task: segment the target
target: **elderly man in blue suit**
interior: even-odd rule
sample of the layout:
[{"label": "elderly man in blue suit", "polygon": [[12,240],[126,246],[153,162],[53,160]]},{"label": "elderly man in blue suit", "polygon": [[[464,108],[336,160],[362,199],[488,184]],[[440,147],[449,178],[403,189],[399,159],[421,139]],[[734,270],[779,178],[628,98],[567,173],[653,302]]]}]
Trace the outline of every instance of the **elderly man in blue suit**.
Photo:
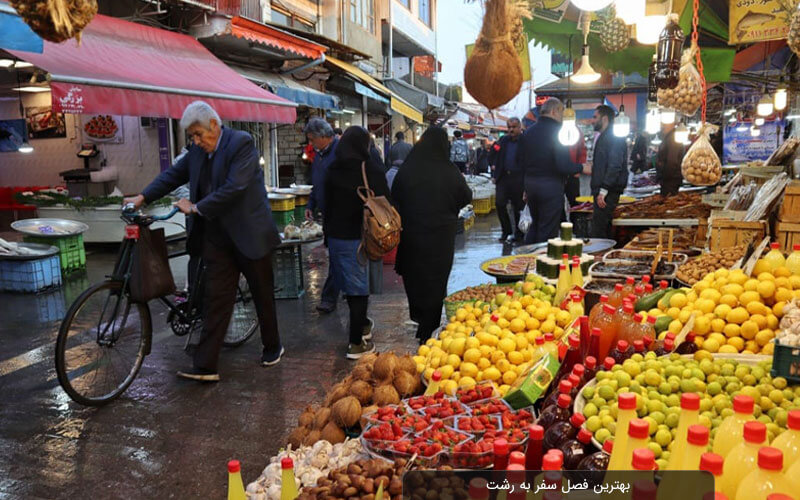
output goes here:
[{"label": "elderly man in blue suit", "polygon": [[188,246],[191,253],[201,253],[205,266],[205,279],[202,338],[194,354],[192,367],[178,372],[178,376],[199,381],[219,381],[217,368],[220,349],[233,311],[239,274],[244,273],[253,296],[260,324],[263,349],[261,360],[263,366],[277,365],[284,352],[279,337],[274,296],[274,280],[271,259],[272,252],[280,243],[280,238],[272,217],[258,155],[252,138],[248,133],[223,127],[220,117],[210,105],[202,101],[195,101],[186,108],[180,123],[193,142],[188,152],[170,168],[163,172],[138,195],[124,200],[138,207],[158,199],[186,182],[190,183],[190,199],[180,199],[176,205],[188,218]]}]

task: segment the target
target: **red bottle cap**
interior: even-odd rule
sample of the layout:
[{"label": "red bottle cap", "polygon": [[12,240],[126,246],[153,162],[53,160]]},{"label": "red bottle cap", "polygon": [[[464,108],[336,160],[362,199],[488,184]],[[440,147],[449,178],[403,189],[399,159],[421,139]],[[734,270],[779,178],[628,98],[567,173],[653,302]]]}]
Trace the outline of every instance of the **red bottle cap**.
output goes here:
[{"label": "red bottle cap", "polygon": [[623,311],[627,314],[632,314],[634,310],[634,307],[631,301],[626,301],[623,307]]},{"label": "red bottle cap", "polygon": [[635,288],[635,294],[640,295],[642,295],[644,292],[644,286],[640,285],[637,285]]},{"label": "red bottle cap", "polygon": [[626,278],[626,284],[631,285],[635,284],[635,280],[634,278],[629,276],[629,277]]},{"label": "red bottle cap", "polygon": [[800,410],[792,410],[788,412],[787,425],[789,429],[796,430],[800,430]]},{"label": "red bottle cap", "polygon": [[628,342],[624,340],[620,340],[617,344],[617,349],[620,353],[624,353],[628,350],[629,346]]},{"label": "red bottle cap", "polygon": [[653,481],[641,480],[633,484],[631,500],[657,500],[657,486]]},{"label": "red bottle cap", "polygon": [[568,381],[572,384],[573,388],[577,388],[579,386],[580,382],[580,377],[573,373],[567,377]]},{"label": "red bottle cap", "polygon": [[606,439],[606,440],[603,444],[603,451],[610,455],[612,453],[614,444],[612,439]]},{"label": "red bottle cap", "polygon": [[525,460],[525,454],[519,451],[515,451],[510,453],[509,458],[509,462],[511,465],[508,470],[511,470],[511,466],[517,465],[518,466],[522,466],[522,470],[524,470]]},{"label": "red bottle cap", "polygon": [[765,424],[759,421],[749,421],[744,424],[743,435],[745,441],[757,444],[763,443],[766,439],[767,435],[767,429]]},{"label": "red bottle cap", "polygon": [[635,352],[639,353],[644,352],[645,348],[644,341],[642,340],[635,340],[634,343],[634,348]]},{"label": "red bottle cap", "polygon": [[781,471],[783,467],[783,454],[779,449],[767,446],[759,449],[758,456],[758,466],[762,469]]},{"label": "red bottle cap", "polygon": [[651,277],[648,275],[646,275],[642,277],[642,282],[646,284],[651,282]]},{"label": "red bottle cap", "polygon": [[579,413],[574,413],[570,419],[570,423],[575,427],[578,428],[582,426],[586,420],[585,416]]},{"label": "red bottle cap", "polygon": [[610,371],[616,363],[616,362],[613,358],[607,357],[604,360],[604,362],[603,367],[605,371]]},{"label": "red bottle cap", "polygon": [[432,377],[431,375],[432,381],[437,382],[441,381],[441,372],[437,370],[435,370],[432,375]]},{"label": "red bottle cap", "polygon": [[621,410],[635,410],[637,406],[637,401],[636,394],[632,392],[623,392],[618,395],[618,408]]},{"label": "red bottle cap", "polygon": [[563,408],[567,408],[571,405],[572,399],[569,395],[565,394],[561,394],[558,398],[557,403],[558,407]]},{"label": "red bottle cap", "polygon": [[555,448],[548,451],[545,456],[550,455],[555,455],[563,464],[563,459],[564,455],[562,450]]},{"label": "red bottle cap", "polygon": [[659,287],[662,289],[664,289],[668,288],[668,282],[665,280],[661,280],[659,283]]},{"label": "red bottle cap", "polygon": [[800,251],[800,244],[794,244],[793,246],[793,250],[796,251]]},{"label": "red bottle cap", "polygon": [[551,471],[561,470],[562,460],[557,454],[548,453],[543,457],[542,470],[546,471],[550,470]]},{"label": "red bottle cap", "polygon": [[602,332],[600,328],[594,327],[596,328],[592,328],[591,335],[594,336],[598,336],[598,337],[602,335]]},{"label": "red bottle cap", "polygon": [[649,315],[647,318],[647,322],[650,324],[654,325],[656,323],[657,319],[654,315]]},{"label": "red bottle cap", "polygon": [[670,339],[675,340],[676,336],[677,335],[671,332],[666,334],[665,339]]},{"label": "red bottle cap", "polygon": [[592,370],[596,368],[597,364],[597,359],[592,356],[587,356],[584,360],[584,365],[586,369]]},{"label": "red bottle cap", "polygon": [[473,499],[480,500],[487,499],[489,496],[488,483],[486,479],[478,477],[472,479],[469,483],[469,497]]},{"label": "red bottle cap", "polygon": [[[281,468],[284,470],[293,468],[293,461],[290,457],[286,457],[282,459],[281,460]],[[238,460],[237,462],[237,467],[238,465]]]},{"label": "red bottle cap", "polygon": [[600,303],[602,303],[604,304],[608,302],[608,295],[603,294],[603,295],[600,296]]},{"label": "red bottle cap", "polygon": [[780,248],[780,244],[778,242],[774,242],[770,244],[771,249],[776,250]]},{"label": "red bottle cap", "polygon": [[500,318],[495,314],[494,314],[489,318],[494,322],[498,322]]},{"label": "red bottle cap", "polygon": [[559,269],[562,271],[565,271],[566,269],[566,265],[562,263],[562,264],[559,265]]},{"label": "red bottle cap", "polygon": [[711,473],[715,476],[720,476],[723,472],[723,468],[724,460],[722,456],[714,453],[704,453],[701,457],[699,469],[703,471],[707,471]]},{"label": "red bottle cap", "polygon": [[[752,416],[754,409],[754,400],[750,396],[742,395],[738,395],[733,398],[733,408],[736,413],[744,413]],[[791,411],[789,414],[789,420],[791,420]],[[800,418],[800,412],[798,412],[797,417]]]},{"label": "red bottle cap", "polygon": [[[714,492],[714,495],[713,500],[729,500],[727,496],[725,494],[718,492]],[[793,500],[788,497],[786,497],[786,500]],[[767,500],[769,500],[770,496],[773,496],[771,495],[767,497]],[[784,495],[779,495],[782,496],[786,496]]]},{"label": "red bottle cap", "polygon": [[674,349],[674,339],[670,338],[665,338],[664,343],[664,347],[668,352],[672,352]]},{"label": "red bottle cap", "polygon": [[540,336],[536,338],[535,341],[537,345],[543,345],[545,341],[545,338],[542,336]]},{"label": "red bottle cap", "polygon": [[509,446],[507,440],[502,438],[496,439],[493,443],[493,450],[495,455],[503,456],[509,454]]},{"label": "red bottle cap", "polygon": [[583,428],[581,428],[577,436],[577,440],[584,444],[588,444],[590,443],[593,436],[592,432],[587,429]]},{"label": "red bottle cap", "polygon": [[624,285],[620,283],[617,283],[615,286],[615,291],[622,291],[624,287]]},{"label": "red bottle cap", "polygon": [[682,393],[680,402],[682,410],[698,410],[700,406],[700,398],[698,394],[694,393]]},{"label": "red bottle cap", "polygon": [[579,348],[580,346],[580,339],[577,335],[573,334],[568,335],[568,340],[570,347],[575,348]]},{"label": "red bottle cap", "polygon": [[[793,500],[793,498],[787,495],[779,493],[772,493],[766,497],[766,500]],[[796,245],[796,246],[800,246],[800,245]]]},{"label": "red bottle cap", "polygon": [[572,383],[568,380],[563,379],[559,382],[558,391],[559,393],[569,395],[573,387]]},{"label": "red bottle cap", "polygon": [[649,423],[642,419],[636,419],[630,420],[628,432],[630,438],[639,439],[646,439],[649,435]]},{"label": "red bottle cap", "polygon": [[653,286],[652,284],[648,283],[645,286],[645,293],[649,294],[649,293],[653,292],[654,287]]},{"label": "red bottle cap", "polygon": [[[230,460],[227,465],[229,473],[238,473],[241,469],[239,460]],[[293,468],[293,464],[291,458],[286,457],[282,461],[282,468]],[[283,465],[283,461],[288,459],[290,464],[286,467]]]},{"label": "red bottle cap", "polygon": [[637,323],[641,323],[643,320],[643,316],[639,313],[635,313],[634,316],[634,321]]},{"label": "red bottle cap", "polygon": [[606,314],[611,315],[613,315],[616,311],[616,310],[612,305],[608,304],[604,304],[603,306],[603,310]]},{"label": "red bottle cap", "polygon": [[545,340],[549,342],[553,341],[554,339],[554,334],[552,333],[546,333],[544,336]]},{"label": "red bottle cap", "polygon": [[572,260],[574,262],[580,262],[580,256],[576,256],[578,255],[574,256],[573,255]]},{"label": "red bottle cap", "polygon": [[569,255],[567,253],[563,253],[562,256],[562,260],[564,259],[569,260]]},{"label": "red bottle cap", "polygon": [[571,295],[572,300],[574,303],[581,302],[582,299],[579,293],[575,293]]},{"label": "red bottle cap", "polygon": [[696,336],[694,332],[689,332],[686,337],[685,342],[690,342],[690,343],[695,341]]},{"label": "red bottle cap", "polygon": [[506,295],[510,297],[513,296],[514,292],[512,289],[508,289],[506,293]]},{"label": "red bottle cap", "polygon": [[702,425],[696,424],[698,425],[692,425],[688,428],[687,439],[688,443],[698,446],[707,446],[709,437],[709,429]]},{"label": "red bottle cap", "polygon": [[655,466],[655,456],[653,451],[647,448],[640,449],[633,450],[632,465],[634,470],[654,470]]},{"label": "red bottle cap", "polygon": [[583,377],[585,373],[586,367],[582,364],[579,363],[573,366],[572,374],[576,375],[579,379]]},{"label": "red bottle cap", "polygon": [[543,439],[544,433],[544,428],[539,425],[534,424],[529,426],[528,425],[528,430],[530,439],[539,440]]}]

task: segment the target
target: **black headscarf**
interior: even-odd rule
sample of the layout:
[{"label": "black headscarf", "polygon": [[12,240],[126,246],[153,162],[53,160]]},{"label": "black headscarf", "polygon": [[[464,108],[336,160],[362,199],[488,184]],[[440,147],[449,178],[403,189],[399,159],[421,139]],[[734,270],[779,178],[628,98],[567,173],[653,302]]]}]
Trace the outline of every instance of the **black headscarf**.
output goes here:
[{"label": "black headscarf", "polygon": [[367,130],[359,126],[351,126],[345,130],[338,142],[335,154],[338,160],[353,160],[364,161],[369,158],[370,140],[370,136]]},{"label": "black headscarf", "polygon": [[423,134],[420,139],[413,147],[408,156],[401,166],[402,169],[409,165],[428,165],[445,162],[449,164],[450,149],[450,145],[446,131],[440,127],[429,127]]}]

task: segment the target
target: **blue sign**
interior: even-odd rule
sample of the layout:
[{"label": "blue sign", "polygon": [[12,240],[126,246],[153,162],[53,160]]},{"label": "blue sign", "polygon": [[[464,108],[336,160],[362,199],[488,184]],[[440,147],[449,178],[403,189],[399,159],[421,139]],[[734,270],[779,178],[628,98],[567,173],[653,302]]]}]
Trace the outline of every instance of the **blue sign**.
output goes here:
[{"label": "blue sign", "polygon": [[737,128],[739,124],[726,125],[723,132],[723,164],[734,164],[767,159],[782,142],[783,126],[783,121],[767,122],[760,127],[761,133],[758,137],[752,137],[749,122],[743,130]]}]

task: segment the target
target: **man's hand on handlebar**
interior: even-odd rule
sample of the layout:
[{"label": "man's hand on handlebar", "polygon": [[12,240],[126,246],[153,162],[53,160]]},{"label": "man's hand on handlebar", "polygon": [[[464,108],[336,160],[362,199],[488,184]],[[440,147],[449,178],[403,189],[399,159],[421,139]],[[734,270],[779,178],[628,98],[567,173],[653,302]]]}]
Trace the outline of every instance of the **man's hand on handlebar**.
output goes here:
[{"label": "man's hand on handlebar", "polygon": [[191,201],[185,198],[181,198],[175,205],[183,214],[189,215],[193,213],[193,205]]},{"label": "man's hand on handlebar", "polygon": [[123,206],[130,204],[132,204],[135,210],[140,208],[144,204],[145,200],[143,195],[140,194],[132,197],[128,197],[123,199]]}]

